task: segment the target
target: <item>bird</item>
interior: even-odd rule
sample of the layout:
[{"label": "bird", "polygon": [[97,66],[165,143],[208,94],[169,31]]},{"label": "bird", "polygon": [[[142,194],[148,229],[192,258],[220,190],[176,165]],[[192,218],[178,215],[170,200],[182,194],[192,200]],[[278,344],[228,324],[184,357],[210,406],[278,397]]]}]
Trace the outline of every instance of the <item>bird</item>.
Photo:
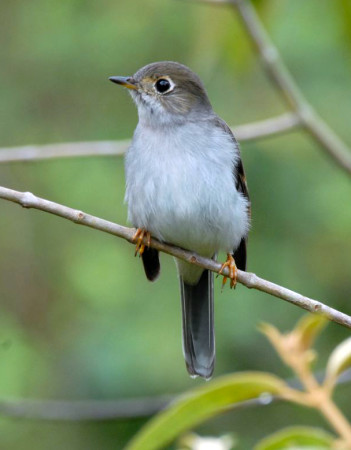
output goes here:
[{"label": "bird", "polygon": [[[247,238],[250,226],[251,207],[243,165],[238,144],[228,125],[214,112],[204,86],[198,75],[185,65],[170,60],[147,64],[131,76],[111,76],[109,80],[128,89],[137,107],[139,119],[130,145],[125,156],[125,168],[126,182],[125,201],[128,207],[128,220],[137,230],[134,236],[136,251],[141,256],[147,280],[155,281],[160,273],[159,252],[150,246],[151,236],[163,242],[167,242],[206,257],[216,259],[219,251],[227,252],[227,260],[222,264],[221,272],[228,266],[231,288],[236,286],[237,269],[246,270]],[[214,299],[213,272],[176,258],[175,260],[180,284],[183,353],[188,373],[194,378],[199,376],[207,380],[212,379],[215,363]],[[228,280],[224,276],[223,285]]]}]

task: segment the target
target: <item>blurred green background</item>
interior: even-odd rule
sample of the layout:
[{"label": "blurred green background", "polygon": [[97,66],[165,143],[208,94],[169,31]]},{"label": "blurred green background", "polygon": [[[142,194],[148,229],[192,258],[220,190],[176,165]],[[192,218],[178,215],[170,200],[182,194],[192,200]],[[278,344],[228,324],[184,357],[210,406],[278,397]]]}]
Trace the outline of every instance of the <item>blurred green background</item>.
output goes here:
[{"label": "blurred green background", "polygon": [[[0,201],[0,398],[81,399],[120,399],[180,393],[205,382],[187,377],[181,349],[181,324],[178,285],[173,259],[162,254],[162,275],[156,284],[148,283],[130,245],[107,234],[77,226],[59,218]],[[282,113],[286,108],[265,77],[238,20],[229,8],[160,0],[141,1],[35,0],[28,2],[14,0],[0,5],[0,147],[72,141],[125,139],[131,137],[138,117],[129,95],[106,80],[110,75],[130,75],[146,63],[164,59],[175,60],[190,66],[203,79],[216,112],[232,126]],[[350,313],[351,195],[350,181],[309,137],[298,131],[286,135],[241,145],[252,201],[253,219],[249,242],[249,271]],[[264,0],[254,3],[284,59],[309,101],[343,139],[351,145],[351,10],[349,0],[311,0],[297,3],[291,0]],[[43,197],[125,225],[123,157],[97,157],[0,165],[0,185],[19,190],[28,190]],[[221,280],[216,280],[217,375],[244,370],[272,371],[284,377],[290,376],[256,327],[262,321],[269,321],[283,330],[291,328],[303,311],[277,299],[239,285],[236,291],[220,291]],[[0,419],[0,449],[120,449],[143,423],[141,419],[80,423]],[[249,449],[257,439],[287,424],[325,425],[315,412],[283,404],[274,405],[228,413],[200,427],[203,434],[238,433],[240,448]],[[315,368],[322,368],[331,349],[350,334],[346,329],[331,323],[318,342],[320,357]],[[337,392],[337,401],[351,419],[351,386],[341,386]]]}]

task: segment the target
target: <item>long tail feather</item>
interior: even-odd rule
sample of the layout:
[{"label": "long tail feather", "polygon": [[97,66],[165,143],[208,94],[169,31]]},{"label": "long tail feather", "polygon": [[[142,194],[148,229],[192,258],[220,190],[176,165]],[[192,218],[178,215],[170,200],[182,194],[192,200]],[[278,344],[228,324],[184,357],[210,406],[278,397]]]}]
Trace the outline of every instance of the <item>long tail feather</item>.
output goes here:
[{"label": "long tail feather", "polygon": [[188,372],[192,376],[200,376],[208,380],[212,376],[215,360],[214,310],[213,273],[206,270],[202,273],[199,282],[195,285],[189,285],[180,277],[181,294],[183,321],[183,351]]}]

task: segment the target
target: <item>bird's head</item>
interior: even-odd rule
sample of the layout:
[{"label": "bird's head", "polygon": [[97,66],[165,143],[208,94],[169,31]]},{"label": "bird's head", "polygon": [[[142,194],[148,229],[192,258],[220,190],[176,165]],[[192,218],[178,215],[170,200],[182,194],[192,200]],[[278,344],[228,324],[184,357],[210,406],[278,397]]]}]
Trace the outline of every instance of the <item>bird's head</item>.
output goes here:
[{"label": "bird's head", "polygon": [[174,124],[183,122],[194,119],[200,120],[202,115],[207,115],[212,112],[212,108],[203,85],[199,77],[187,67],[179,63],[167,61],[150,64],[140,69],[132,77],[125,77],[115,76],[108,78],[113,82],[128,88],[138,108],[139,116],[141,121],[149,123],[163,125],[169,122]]}]

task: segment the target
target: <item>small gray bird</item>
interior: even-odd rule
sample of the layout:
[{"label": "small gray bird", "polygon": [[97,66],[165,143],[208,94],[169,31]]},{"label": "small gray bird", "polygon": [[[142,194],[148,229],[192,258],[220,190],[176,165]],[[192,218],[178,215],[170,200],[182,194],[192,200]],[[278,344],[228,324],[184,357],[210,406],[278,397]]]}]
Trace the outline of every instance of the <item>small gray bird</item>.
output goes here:
[{"label": "small gray bird", "polygon": [[[231,287],[235,287],[237,267],[244,271],[246,267],[246,243],[250,219],[250,204],[243,167],[237,142],[227,124],[214,113],[203,84],[197,75],[184,65],[175,62],[165,61],[150,64],[142,68],[131,77],[113,76],[110,80],[129,89],[138,109],[139,121],[125,159],[126,183],[125,201],[128,205],[128,219],[136,228],[137,251],[141,255],[147,279],[154,281],[160,273],[159,252],[143,244],[144,238],[150,239],[150,235],[160,240],[194,251],[203,256],[215,258],[219,250],[227,252],[227,261],[221,266],[230,268]],[[180,260],[176,260],[180,283],[183,320],[183,351],[188,372],[192,377],[200,376],[208,379],[213,375],[215,359],[213,273]]]}]

